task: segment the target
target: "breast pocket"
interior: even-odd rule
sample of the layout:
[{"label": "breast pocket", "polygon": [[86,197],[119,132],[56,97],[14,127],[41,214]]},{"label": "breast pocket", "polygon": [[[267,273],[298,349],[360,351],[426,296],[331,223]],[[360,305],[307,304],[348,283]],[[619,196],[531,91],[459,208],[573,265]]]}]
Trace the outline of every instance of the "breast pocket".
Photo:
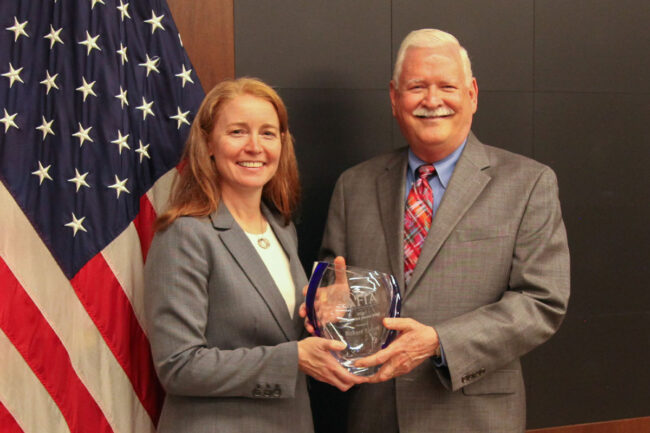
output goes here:
[{"label": "breast pocket", "polygon": [[460,243],[498,238],[512,236],[514,235],[514,231],[512,225],[498,225],[500,226],[477,227],[473,227],[462,229],[457,229],[454,234],[456,241]]}]

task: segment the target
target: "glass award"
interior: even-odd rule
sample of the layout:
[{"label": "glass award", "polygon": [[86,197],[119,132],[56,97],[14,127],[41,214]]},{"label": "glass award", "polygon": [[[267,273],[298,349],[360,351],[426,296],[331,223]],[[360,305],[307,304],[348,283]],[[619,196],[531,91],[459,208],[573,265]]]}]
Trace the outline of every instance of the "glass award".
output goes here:
[{"label": "glass award", "polygon": [[361,268],[325,262],[316,262],[309,282],[306,300],[307,317],[314,329],[314,335],[343,342],[348,346],[343,351],[333,353],[339,362],[353,374],[364,376],[373,375],[380,366],[365,368],[354,367],[354,362],[358,359],[371,355],[388,346],[395,337],[396,331],[385,328],[382,323],[383,319],[399,317],[401,304],[400,291],[393,275]]}]

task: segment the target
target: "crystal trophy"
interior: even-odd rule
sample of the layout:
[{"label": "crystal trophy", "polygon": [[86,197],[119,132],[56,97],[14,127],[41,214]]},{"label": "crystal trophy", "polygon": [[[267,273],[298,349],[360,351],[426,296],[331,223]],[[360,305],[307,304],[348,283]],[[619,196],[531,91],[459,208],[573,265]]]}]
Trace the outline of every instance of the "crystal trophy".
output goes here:
[{"label": "crystal trophy", "polygon": [[401,302],[400,292],[394,277],[389,274],[336,263],[316,262],[309,283],[306,298],[307,317],[314,329],[315,335],[344,342],[348,346],[343,351],[333,353],[339,362],[353,374],[364,376],[372,375],[378,370],[379,366],[361,368],[353,365],[356,360],[373,354],[387,346],[395,337],[397,331],[385,329],[382,319],[399,317]]}]

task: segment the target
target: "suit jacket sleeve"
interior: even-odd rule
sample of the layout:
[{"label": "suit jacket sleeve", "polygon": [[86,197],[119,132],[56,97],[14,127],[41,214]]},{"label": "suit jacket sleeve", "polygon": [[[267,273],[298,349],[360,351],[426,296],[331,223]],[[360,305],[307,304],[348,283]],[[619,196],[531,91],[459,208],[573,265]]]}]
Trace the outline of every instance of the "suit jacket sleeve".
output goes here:
[{"label": "suit jacket sleeve", "polygon": [[[282,389],[282,394],[273,397],[289,398],[294,397],[298,373],[296,341],[287,341],[272,345],[241,345],[237,347],[221,348],[209,343],[207,338],[210,302],[208,295],[210,281],[228,281],[227,273],[234,270],[220,268],[218,259],[210,245],[215,236],[210,226],[195,218],[179,218],[166,230],[157,234],[151,246],[145,269],[145,314],[156,369],[164,389],[171,394],[191,396],[232,397],[269,397],[260,388],[260,384],[267,384],[270,389]],[[243,314],[235,320],[246,321],[255,319]],[[213,323],[211,332],[219,334],[218,324]],[[224,283],[223,290],[238,290],[238,287],[229,287]],[[235,316],[241,307],[232,304]],[[224,341],[228,341],[229,336],[219,337]]]},{"label": "suit jacket sleeve", "polygon": [[443,344],[449,371],[441,370],[441,379],[450,378],[452,390],[456,390],[477,380],[487,373],[494,371],[531,350],[545,341],[557,330],[563,320],[569,297],[569,253],[565,229],[561,214],[556,177],[550,168],[544,167],[532,189],[516,236],[509,282],[509,286],[498,301],[438,324],[435,327]]}]

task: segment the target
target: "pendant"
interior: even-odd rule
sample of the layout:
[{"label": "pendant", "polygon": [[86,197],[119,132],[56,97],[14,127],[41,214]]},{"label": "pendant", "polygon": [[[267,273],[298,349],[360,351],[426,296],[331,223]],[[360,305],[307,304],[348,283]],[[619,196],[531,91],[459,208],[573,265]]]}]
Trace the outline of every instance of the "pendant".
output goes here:
[{"label": "pendant", "polygon": [[259,237],[257,240],[258,246],[263,249],[265,249],[269,248],[270,244],[269,240],[263,237]]}]

